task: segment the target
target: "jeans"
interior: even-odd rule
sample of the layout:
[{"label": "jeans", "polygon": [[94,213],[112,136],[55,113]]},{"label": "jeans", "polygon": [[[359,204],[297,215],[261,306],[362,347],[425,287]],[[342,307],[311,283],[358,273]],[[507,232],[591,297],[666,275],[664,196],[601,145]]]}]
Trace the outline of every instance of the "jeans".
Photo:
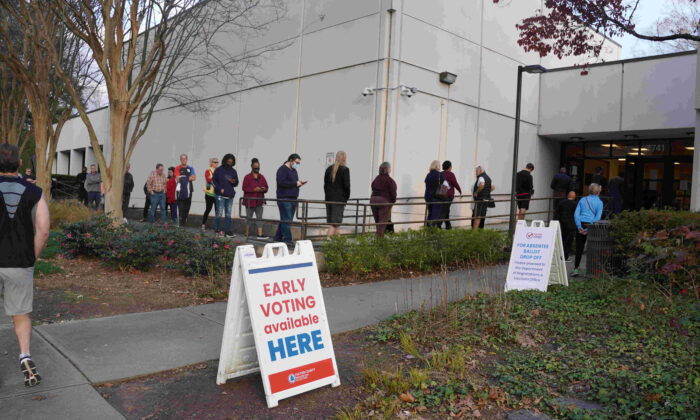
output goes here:
[{"label": "jeans", "polygon": [[167,214],[166,205],[166,198],[164,192],[157,192],[150,195],[150,199],[151,205],[149,216],[149,222],[153,223],[155,219],[156,210],[159,206],[160,210],[161,221],[166,224],[166,212]]},{"label": "jeans", "polygon": [[166,203],[166,207],[169,209],[170,215],[172,222],[177,223],[178,217],[178,206],[177,202],[173,202],[175,203]]},{"label": "jeans", "polygon": [[89,192],[87,193],[88,197],[88,206],[94,208],[92,209],[97,209],[100,207],[101,197],[101,192],[97,191],[99,192]]},{"label": "jeans", "polygon": [[275,240],[290,243],[292,242],[292,236],[291,229],[289,224],[293,219],[297,206],[297,201],[278,201],[277,203],[280,214],[280,222],[275,236]]},{"label": "jeans", "polygon": [[215,222],[215,229],[217,232],[221,232],[221,218],[222,214],[225,214],[224,232],[230,233],[231,225],[231,214],[233,199],[233,197],[230,198],[228,197],[216,195],[215,210],[216,217]]}]

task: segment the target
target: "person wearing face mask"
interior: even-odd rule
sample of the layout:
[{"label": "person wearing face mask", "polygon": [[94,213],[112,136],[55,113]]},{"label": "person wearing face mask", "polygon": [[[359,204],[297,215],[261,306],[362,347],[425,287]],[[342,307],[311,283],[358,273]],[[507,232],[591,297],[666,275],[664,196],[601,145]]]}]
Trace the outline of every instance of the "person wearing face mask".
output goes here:
[{"label": "person wearing face mask", "polygon": [[291,229],[289,224],[292,220],[297,208],[297,199],[299,195],[299,190],[301,186],[305,185],[308,181],[300,181],[297,171],[300,166],[301,159],[298,154],[294,153],[289,156],[287,160],[278,170],[276,176],[277,189],[276,192],[277,202],[280,214],[280,222],[274,238],[278,242],[282,241],[290,245],[292,244],[292,238]]},{"label": "person wearing face mask", "polygon": [[[231,214],[233,199],[235,195],[234,187],[238,186],[239,182],[237,173],[233,166],[235,166],[235,159],[234,155],[229,153],[225,155],[221,161],[221,166],[214,171],[213,180],[216,196],[216,213],[215,228],[220,236],[234,237],[231,228]],[[223,227],[221,222],[222,214],[225,214],[225,221]]]},{"label": "person wearing face mask", "polygon": [[205,211],[202,218],[202,223],[201,227],[202,231],[205,231],[208,218],[211,211],[215,204],[216,199],[216,195],[215,190],[213,183],[213,176],[214,172],[218,166],[219,162],[218,158],[209,158],[210,167],[206,169],[204,174],[206,183],[205,184],[204,193],[205,191]]},{"label": "person wearing face mask", "polygon": [[256,218],[255,224],[257,228],[257,239],[269,239],[263,236],[262,218],[263,214],[263,209],[265,204],[264,195],[268,190],[268,185],[266,179],[260,172],[260,164],[258,158],[253,158],[251,162],[251,172],[244,177],[242,188],[244,193],[242,205],[246,208],[246,217],[247,221],[246,228],[246,236],[250,235],[249,234],[248,226]]}]

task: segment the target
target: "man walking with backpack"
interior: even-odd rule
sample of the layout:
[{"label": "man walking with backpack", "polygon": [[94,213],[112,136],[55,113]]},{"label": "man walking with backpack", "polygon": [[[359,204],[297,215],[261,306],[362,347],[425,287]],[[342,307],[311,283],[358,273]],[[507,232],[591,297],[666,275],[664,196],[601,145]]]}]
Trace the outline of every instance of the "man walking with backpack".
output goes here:
[{"label": "man walking with backpack", "polygon": [[30,354],[30,346],[32,327],[30,316],[33,308],[33,282],[34,264],[44,248],[48,239],[50,224],[48,207],[43,197],[41,188],[21,178],[17,172],[21,164],[18,148],[14,145],[0,144],[0,293],[4,298],[4,307],[6,314],[12,317],[20,351],[19,358],[19,367],[24,376],[24,382],[27,387],[38,385],[42,379]]}]

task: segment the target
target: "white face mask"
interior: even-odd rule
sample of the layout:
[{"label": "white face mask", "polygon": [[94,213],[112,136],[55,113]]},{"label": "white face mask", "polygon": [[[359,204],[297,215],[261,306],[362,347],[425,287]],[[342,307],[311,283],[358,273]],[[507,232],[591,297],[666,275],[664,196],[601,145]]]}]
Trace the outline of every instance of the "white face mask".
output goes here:
[{"label": "white face mask", "polygon": [[300,163],[296,162],[295,161],[292,165],[293,170],[294,169],[298,169],[300,167]]}]

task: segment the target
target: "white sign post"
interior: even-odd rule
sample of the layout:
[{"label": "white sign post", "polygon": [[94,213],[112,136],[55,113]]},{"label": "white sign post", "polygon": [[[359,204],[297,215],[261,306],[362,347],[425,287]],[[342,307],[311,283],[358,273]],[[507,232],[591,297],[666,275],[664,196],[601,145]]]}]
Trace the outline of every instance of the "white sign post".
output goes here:
[{"label": "white sign post", "polygon": [[551,221],[548,228],[543,221],[533,221],[529,227],[526,221],[517,221],[512,247],[506,282],[505,290],[527,290],[531,289],[546,291],[549,284],[560,284],[568,286],[568,279],[566,270],[560,226],[557,221]]},{"label": "white sign post", "polygon": [[217,378],[217,384],[221,385],[229,379],[245,375],[260,370],[269,408],[277,406],[279,400],[327,385],[339,386],[340,382],[330,334],[314,252],[310,241],[299,241],[290,256],[286,244],[279,243],[266,245],[261,258],[256,258],[254,248],[250,245],[238,247],[235,255]]}]

